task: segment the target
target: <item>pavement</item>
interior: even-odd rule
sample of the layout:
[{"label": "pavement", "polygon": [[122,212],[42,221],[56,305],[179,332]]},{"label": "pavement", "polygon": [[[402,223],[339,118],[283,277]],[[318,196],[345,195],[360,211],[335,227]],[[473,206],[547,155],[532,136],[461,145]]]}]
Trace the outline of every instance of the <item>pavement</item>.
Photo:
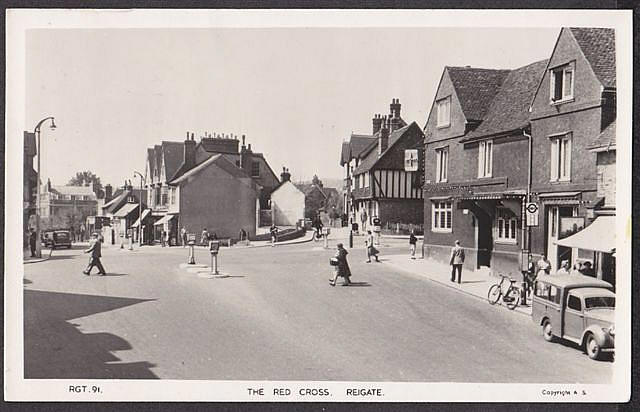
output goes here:
[{"label": "pavement", "polygon": [[[103,260],[108,276],[84,276],[81,272],[89,259],[80,246],[55,252],[49,261],[24,266],[24,365],[26,378],[273,380],[441,382],[473,382],[604,383],[612,381],[612,361],[591,361],[577,346],[567,343],[546,343],[538,326],[519,313],[495,306],[426,277],[425,273],[441,270],[424,266],[420,273],[399,268],[415,264],[399,257],[406,252],[405,240],[382,240],[382,263],[367,263],[362,237],[348,253],[353,287],[331,287],[327,281],[333,272],[327,262],[335,252],[335,243],[343,241],[337,233],[326,250],[320,241],[259,248],[221,248],[218,265],[225,278],[203,277],[180,268],[188,253],[187,249],[152,247],[132,250],[104,247]],[[196,262],[206,267],[211,260],[207,249],[199,248],[195,250]]]}]

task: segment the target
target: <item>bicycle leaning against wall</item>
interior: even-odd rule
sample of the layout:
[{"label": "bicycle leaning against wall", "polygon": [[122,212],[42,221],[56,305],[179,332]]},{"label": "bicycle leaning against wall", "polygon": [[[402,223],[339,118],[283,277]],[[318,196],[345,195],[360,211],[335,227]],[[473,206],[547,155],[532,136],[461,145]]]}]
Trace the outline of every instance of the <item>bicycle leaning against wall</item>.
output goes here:
[{"label": "bicycle leaning against wall", "polygon": [[502,297],[502,300],[511,311],[519,305],[521,298],[521,290],[516,284],[517,281],[509,276],[500,274],[500,280],[489,288],[488,295],[488,302],[492,305],[496,304]]}]

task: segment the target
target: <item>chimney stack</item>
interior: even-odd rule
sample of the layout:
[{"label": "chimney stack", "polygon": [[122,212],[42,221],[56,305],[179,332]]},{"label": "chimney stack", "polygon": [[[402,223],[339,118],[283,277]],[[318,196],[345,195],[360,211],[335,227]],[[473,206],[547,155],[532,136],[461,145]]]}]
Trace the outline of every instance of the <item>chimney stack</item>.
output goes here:
[{"label": "chimney stack", "polygon": [[392,102],[390,105],[390,118],[395,118],[400,119],[401,105],[398,98],[394,98],[393,100],[392,98]]},{"label": "chimney stack", "polygon": [[380,114],[375,114],[372,120],[373,129],[372,130],[372,134],[374,134],[374,135],[381,129],[382,123],[382,119]]},{"label": "chimney stack", "polygon": [[113,189],[111,185],[109,184],[108,184],[104,187],[105,191],[105,203],[109,202],[112,198]]},{"label": "chimney stack", "polygon": [[283,170],[281,174],[281,182],[291,181],[290,180],[291,176],[288,169],[284,167],[283,166]]},{"label": "chimney stack", "polygon": [[195,155],[196,143],[194,139],[193,132],[191,135],[191,139],[189,139],[189,132],[187,132],[187,138],[184,143],[183,160],[184,165],[189,169],[195,166],[196,160]]},{"label": "chimney stack", "polygon": [[378,156],[382,156],[380,155],[387,149],[389,140],[389,135],[388,120],[386,119],[383,127],[381,128],[379,137],[378,138]]}]

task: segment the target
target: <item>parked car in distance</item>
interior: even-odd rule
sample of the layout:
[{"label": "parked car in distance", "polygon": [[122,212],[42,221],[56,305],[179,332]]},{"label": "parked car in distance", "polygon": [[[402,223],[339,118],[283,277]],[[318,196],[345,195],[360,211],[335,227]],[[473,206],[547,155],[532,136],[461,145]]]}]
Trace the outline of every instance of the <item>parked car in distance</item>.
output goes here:
[{"label": "parked car in distance", "polygon": [[602,280],[587,276],[577,275],[546,275],[537,278],[532,299],[532,318],[542,329],[544,339],[551,342],[557,338],[569,340],[581,346],[591,359],[599,359],[604,352],[614,352],[615,329],[614,325],[615,305],[615,295],[611,284]]},{"label": "parked car in distance", "polygon": [[47,230],[43,232],[43,242],[45,246],[53,249],[65,247],[69,249],[72,247],[71,240],[71,234],[70,230],[64,229],[56,229],[54,230]]}]

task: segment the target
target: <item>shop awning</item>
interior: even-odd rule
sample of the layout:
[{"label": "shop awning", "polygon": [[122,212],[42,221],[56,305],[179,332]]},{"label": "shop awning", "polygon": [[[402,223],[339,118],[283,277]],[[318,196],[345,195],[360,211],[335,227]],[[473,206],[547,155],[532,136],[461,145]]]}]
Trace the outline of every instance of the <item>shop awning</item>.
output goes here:
[{"label": "shop awning", "polygon": [[142,214],[141,218],[138,218],[134,224],[130,227],[138,227],[142,218],[143,221],[146,217],[151,211],[150,209],[145,209],[142,213]]},{"label": "shop awning", "polygon": [[490,192],[478,193],[463,195],[459,198],[462,200],[496,200],[520,198],[527,194],[523,191],[510,191],[506,192]]},{"label": "shop awning", "polygon": [[139,204],[135,203],[127,203],[114,213],[114,217],[121,218],[127,217],[128,215],[138,208]]},{"label": "shop awning", "polygon": [[169,222],[175,215],[170,214],[166,214],[166,215],[156,222],[155,221],[154,226],[162,225]]},{"label": "shop awning", "polygon": [[555,242],[557,245],[574,248],[610,253],[614,252],[616,247],[615,223],[615,216],[600,216],[594,220],[591,224],[580,231],[568,237]]},{"label": "shop awning", "polygon": [[581,192],[554,192],[552,193],[540,193],[538,196],[541,201],[548,204],[575,204],[579,202],[581,197]]}]

